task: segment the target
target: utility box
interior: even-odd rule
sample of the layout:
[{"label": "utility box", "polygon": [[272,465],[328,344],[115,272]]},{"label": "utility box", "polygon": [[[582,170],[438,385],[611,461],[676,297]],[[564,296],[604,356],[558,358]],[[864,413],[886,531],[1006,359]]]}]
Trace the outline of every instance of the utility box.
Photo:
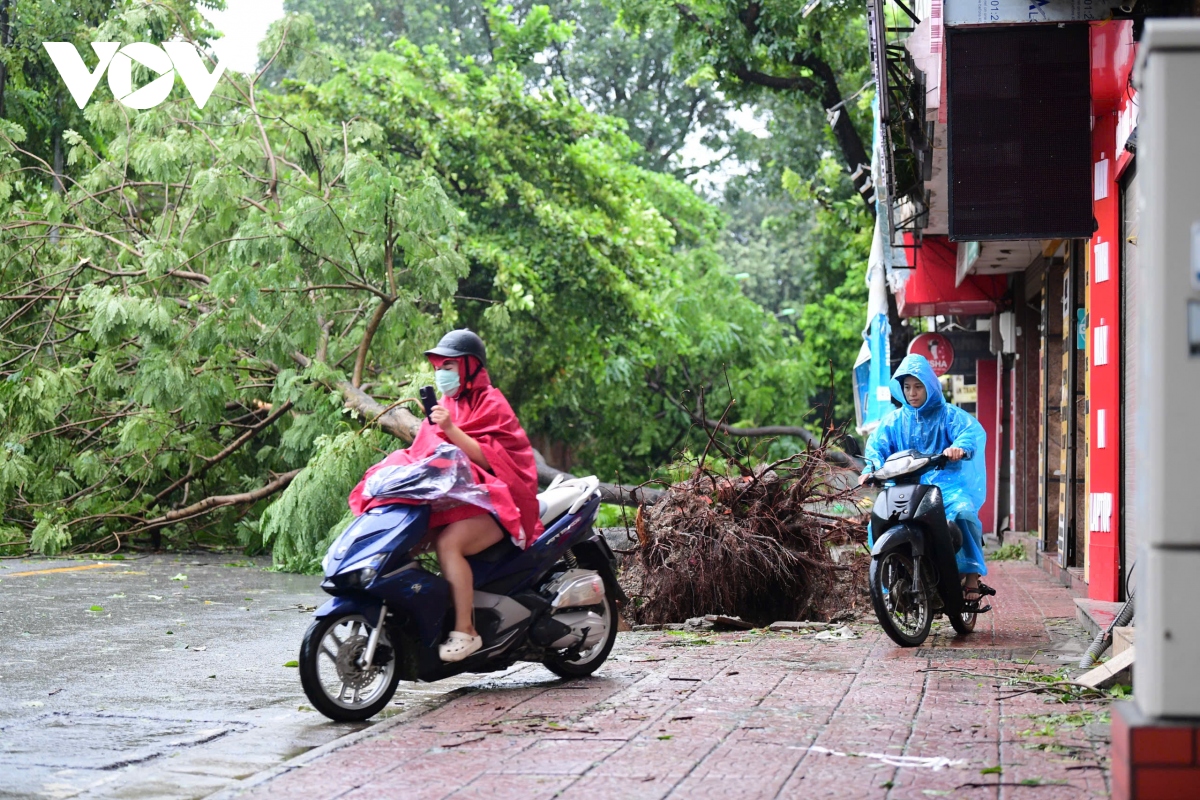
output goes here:
[{"label": "utility box", "polygon": [[1137,423],[1128,468],[1138,470],[1133,505],[1142,532],[1137,561],[1138,636],[1134,694],[1142,711],[1150,717],[1200,717],[1200,615],[1193,610],[1193,588],[1200,583],[1200,516],[1197,512],[1197,455],[1200,451],[1200,152],[1200,20],[1194,19],[1148,19],[1140,46],[1136,78],[1140,88],[1138,167],[1142,204],[1138,249],[1142,266],[1138,292]]}]

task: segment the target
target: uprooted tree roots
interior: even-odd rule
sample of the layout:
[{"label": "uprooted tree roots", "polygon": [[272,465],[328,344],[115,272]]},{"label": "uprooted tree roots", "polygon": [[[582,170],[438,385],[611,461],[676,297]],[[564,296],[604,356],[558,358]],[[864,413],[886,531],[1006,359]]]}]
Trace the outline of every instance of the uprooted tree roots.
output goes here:
[{"label": "uprooted tree roots", "polygon": [[774,621],[826,618],[860,605],[865,581],[865,557],[849,555],[835,564],[830,548],[865,542],[864,519],[855,505],[856,476],[832,467],[825,458],[825,444],[772,463],[749,467],[750,458],[714,440],[732,477],[707,468],[702,456],[690,479],[671,486],[662,498],[637,510],[637,547],[625,560],[621,581],[632,601],[628,611],[634,623],[667,623],[711,613],[733,614],[760,625]]}]

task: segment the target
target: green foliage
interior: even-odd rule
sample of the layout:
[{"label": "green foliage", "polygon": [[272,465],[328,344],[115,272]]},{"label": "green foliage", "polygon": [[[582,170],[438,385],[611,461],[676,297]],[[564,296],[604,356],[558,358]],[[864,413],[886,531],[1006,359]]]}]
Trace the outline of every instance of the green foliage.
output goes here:
[{"label": "green foliage", "polygon": [[[838,151],[846,171],[851,171],[860,163],[869,163],[869,155],[863,145],[870,115],[854,114],[855,106],[850,99],[870,78],[863,4],[838,0],[828,0],[805,12],[810,0],[766,0],[750,3],[716,1],[678,2],[674,0],[617,0],[623,22],[634,31],[665,27],[675,31],[675,61],[680,68],[694,75],[697,81],[716,81],[720,89],[739,101],[761,101],[765,94],[769,108],[794,117],[788,106],[802,108],[810,124],[814,112],[823,116],[840,105],[842,116],[832,118],[829,143]],[[810,157],[821,151],[820,138],[806,137],[800,152]]]},{"label": "green foliage", "polygon": [[[6,120],[0,133],[0,181],[11,188],[0,208],[2,350],[0,354],[0,497],[7,501],[2,525],[25,531],[31,548],[46,554],[138,537],[166,535],[181,544],[251,532],[264,502],[239,498],[306,464],[319,437],[338,429],[344,397],[339,386],[370,382],[378,398],[396,398],[424,347],[454,318],[449,303],[468,267],[459,249],[462,214],[429,168],[385,146],[382,129],[362,119],[328,118],[268,94],[251,96],[246,79],[227,74],[202,113],[183,95],[134,115],[99,91],[85,112],[92,140],[70,132],[62,193],[43,160],[21,146],[26,130]],[[171,17],[171,7],[130,4],[93,35],[120,41],[141,39],[150,14],[158,24]],[[284,402],[291,405],[281,417],[270,412]]]},{"label": "green foliage", "polygon": [[[422,48],[433,46],[446,54],[450,68],[474,74],[501,64],[519,68],[531,91],[566,91],[590,110],[624,119],[626,134],[643,149],[631,156],[637,165],[683,177],[686,172],[679,155],[690,135],[716,150],[738,144],[728,112],[730,105],[709,81],[688,81],[689,73],[673,68],[675,25],[671,22],[635,31],[618,24],[616,11],[607,0],[518,0],[508,5],[489,0],[366,2],[362,0],[286,0],[285,9],[291,13],[311,15],[313,43],[309,50],[347,61],[366,58],[405,39]],[[329,75],[329,65],[324,59],[299,57],[291,76]],[[307,29],[299,16],[292,27],[293,36]],[[273,80],[283,79],[283,69],[272,70]],[[274,50],[269,42],[263,54]]]},{"label": "green foliage", "polygon": [[[470,324],[488,341],[493,375],[534,437],[568,446],[587,469],[608,478],[641,479],[706,441],[694,416],[721,416],[736,424],[797,423],[808,419],[827,355],[841,359],[854,295],[859,241],[837,226],[860,224],[844,181],[809,190],[794,181],[784,202],[821,209],[805,221],[797,258],[789,238],[771,241],[780,276],[803,264],[795,289],[804,311],[785,323],[741,291],[719,244],[724,216],[673,174],[675,154],[687,133],[724,107],[710,84],[671,72],[665,38],[643,35],[648,30],[676,31],[672,19],[621,29],[601,5],[296,3],[311,14],[291,15],[274,26],[262,50],[274,63],[260,79],[227,73],[202,112],[181,91],[157,108],[136,112],[118,105],[102,85],[83,113],[40,118],[36,109],[62,103],[65,88],[50,76],[0,126],[0,545],[51,554],[129,543],[269,546],[283,569],[311,570],[345,519],[345,496],[366,467],[400,442],[380,432],[356,433],[365,419],[429,381],[422,351],[447,328]],[[126,2],[70,18],[58,4],[19,4],[27,41],[158,40],[204,32],[191,4]],[[26,51],[8,97],[25,92],[45,65]],[[773,237],[792,219],[774,210]],[[641,74],[617,67],[641,58]]]},{"label": "green foliage", "polygon": [[994,561],[1011,560],[1026,560],[1027,556],[1025,545],[1019,542],[1004,545],[988,556],[988,560]]},{"label": "green foliage", "polygon": [[315,454],[304,469],[262,516],[260,529],[263,545],[272,547],[274,566],[288,571],[317,573],[322,558],[329,545],[350,519],[346,498],[368,467],[380,460],[391,443],[386,435],[371,430],[363,434],[353,431],[344,432],[333,438],[323,437],[315,443]]}]

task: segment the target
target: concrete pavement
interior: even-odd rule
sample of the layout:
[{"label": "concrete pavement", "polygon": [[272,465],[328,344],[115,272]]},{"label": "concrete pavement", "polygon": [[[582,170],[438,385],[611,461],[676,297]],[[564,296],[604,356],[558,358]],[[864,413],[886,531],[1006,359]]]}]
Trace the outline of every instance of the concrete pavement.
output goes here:
[{"label": "concrete pavement", "polygon": [[677,632],[622,633],[610,662],[593,679],[562,683],[539,666],[529,665],[471,689],[432,710],[389,723],[342,748],[336,744],[244,782],[221,797],[368,800],[442,798],[704,798],[995,798],[1080,798],[1108,796],[1106,704],[1064,704],[1044,695],[996,688],[1007,676],[1047,673],[1074,661],[1087,642],[1068,592],[1027,561],[992,563],[989,581],[999,592],[976,634],[960,641],[946,624],[920,649],[897,649],[869,618],[852,625],[860,639],[821,642],[811,634],[693,634]]},{"label": "concrete pavement", "polygon": [[[303,611],[324,601],[318,578],[266,572],[267,561],[231,556],[186,555],[107,561],[0,561],[0,798],[201,798],[366,726],[334,725],[308,707],[295,669],[284,665],[296,658],[301,638],[312,617]],[[434,685],[405,685],[386,715],[426,708],[471,679]]]}]

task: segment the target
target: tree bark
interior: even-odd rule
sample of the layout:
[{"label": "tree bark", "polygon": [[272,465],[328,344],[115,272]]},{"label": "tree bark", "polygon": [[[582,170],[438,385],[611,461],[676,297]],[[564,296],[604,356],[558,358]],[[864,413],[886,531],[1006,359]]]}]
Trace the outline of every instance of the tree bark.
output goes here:
[{"label": "tree bark", "polygon": [[200,478],[211,468],[238,450],[260,432],[271,425],[280,417],[291,409],[293,405],[292,401],[287,401],[274,411],[263,421],[245,431],[213,457],[205,461],[196,472],[189,470],[188,474],[182,477],[158,494],[154,499],[156,503],[161,501],[183,485]]},{"label": "tree bark", "polygon": [[267,484],[255,490],[238,494],[208,497],[196,503],[181,509],[174,510],[162,516],[144,523],[139,527],[126,533],[140,533],[153,530],[209,512],[218,508],[256,502],[283,490],[303,470],[297,469],[279,475]]},{"label": "tree bark", "polygon": [[[849,172],[853,173],[862,164],[869,170],[871,162],[859,133],[854,125],[833,71],[827,62],[813,55],[798,55],[793,59],[793,63],[811,70],[820,87],[820,100],[827,113],[832,109],[837,109],[838,113],[831,127]],[[876,215],[874,205],[860,192],[859,194],[872,216]]]},{"label": "tree bark", "polygon": [[381,299],[368,324],[360,344],[356,357],[352,375],[352,384],[356,387],[361,386],[363,373],[366,363],[371,343],[375,334],[385,315],[394,301]]},{"label": "tree bark", "polygon": [[[637,487],[601,482],[598,487],[602,502],[615,505],[627,504],[635,507],[642,504],[652,504],[664,494],[664,490],[645,487]],[[543,488],[549,485],[560,474],[567,480],[577,477],[569,473],[564,472],[548,465],[540,452],[534,449],[539,486]]]},{"label": "tree bark", "polygon": [[[10,6],[10,0],[0,0],[0,48],[6,49],[11,45]],[[0,119],[5,116],[5,92],[8,72],[6,63],[0,59]]]}]

